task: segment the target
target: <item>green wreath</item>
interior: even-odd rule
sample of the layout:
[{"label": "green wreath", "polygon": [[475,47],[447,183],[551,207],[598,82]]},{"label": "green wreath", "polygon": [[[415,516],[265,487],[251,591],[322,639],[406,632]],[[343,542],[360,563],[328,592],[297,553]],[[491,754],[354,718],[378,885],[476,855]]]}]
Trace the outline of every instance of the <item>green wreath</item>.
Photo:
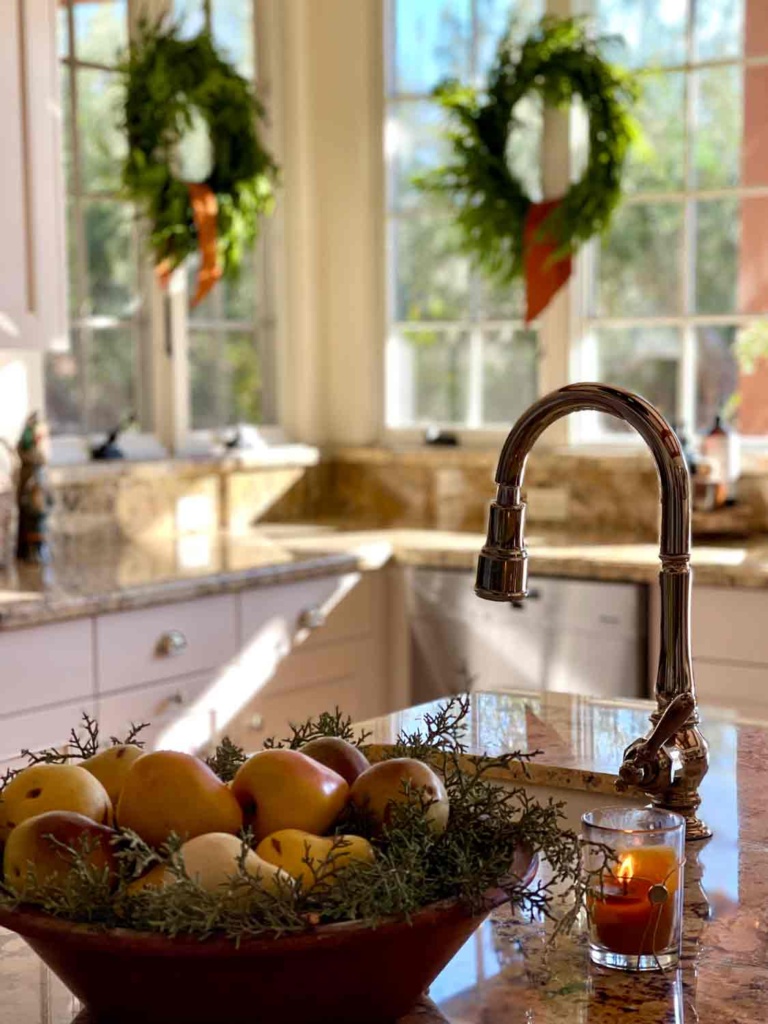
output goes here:
[{"label": "green wreath", "polygon": [[576,96],[581,97],[589,118],[589,152],[586,170],[542,223],[538,232],[555,243],[554,259],[571,254],[584,241],[605,229],[620,198],[622,169],[636,127],[629,111],[637,96],[637,86],[629,74],[604,61],[597,48],[601,40],[591,40],[581,20],[545,18],[518,50],[505,40],[500,47],[484,95],[451,79],[437,88],[434,94],[449,114],[447,137],[451,143],[452,162],[413,179],[422,191],[449,198],[456,212],[460,247],[489,278],[503,287],[523,273],[525,221],[533,202],[517,177],[511,172],[507,155],[516,128],[515,109],[521,98],[534,91],[548,106],[565,107]]},{"label": "green wreath", "polygon": [[181,39],[177,25],[143,24],[123,67],[126,89],[124,113],[129,148],[121,171],[125,192],[146,212],[151,226],[150,243],[157,265],[170,272],[201,247],[189,186],[173,171],[180,140],[193,124],[193,111],[198,110],[208,127],[212,158],[212,169],[203,184],[215,195],[215,246],[223,273],[238,270],[244,252],[256,241],[261,216],[272,210],[279,167],[259,140],[256,123],[265,113],[250,84],[217,53],[209,33],[204,31],[193,38]]}]

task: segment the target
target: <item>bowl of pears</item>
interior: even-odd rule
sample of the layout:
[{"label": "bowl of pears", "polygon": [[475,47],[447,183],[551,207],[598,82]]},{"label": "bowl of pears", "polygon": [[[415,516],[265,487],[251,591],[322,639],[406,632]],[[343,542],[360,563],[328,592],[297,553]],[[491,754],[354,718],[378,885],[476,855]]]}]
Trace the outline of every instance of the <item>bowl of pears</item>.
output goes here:
[{"label": "bowl of pears", "polygon": [[[5,777],[0,795],[1,854],[0,925],[18,933],[81,1001],[94,1020],[120,1024],[260,1024],[277,1018],[340,1024],[393,1021],[406,1013],[492,909],[507,901],[547,909],[553,882],[578,885],[578,839],[562,825],[559,808],[534,804],[520,788],[498,785],[498,775],[528,755],[469,756],[463,741],[470,710],[469,701],[456,697],[423,718],[416,732],[402,733],[390,747],[373,747],[338,710],[292,728],[290,736],[249,754],[225,739],[208,759],[177,751],[144,749],[138,728],[123,739],[100,743],[97,724],[85,715],[66,754],[53,750],[28,755],[29,765]],[[539,855],[558,866],[546,885],[534,883]]]}]

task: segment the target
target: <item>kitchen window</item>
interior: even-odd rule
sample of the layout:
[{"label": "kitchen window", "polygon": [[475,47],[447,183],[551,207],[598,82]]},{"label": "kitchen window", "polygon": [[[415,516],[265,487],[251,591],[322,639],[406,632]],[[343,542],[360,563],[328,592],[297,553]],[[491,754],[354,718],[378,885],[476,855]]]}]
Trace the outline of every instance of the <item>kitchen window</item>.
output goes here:
[{"label": "kitchen window", "polygon": [[[705,432],[718,411],[731,410],[743,435],[768,435],[768,371],[743,379],[732,348],[738,328],[768,311],[768,280],[761,248],[768,222],[768,132],[764,116],[768,85],[768,4],[756,0],[592,0],[589,10],[600,34],[622,35],[627,43],[615,55],[640,71],[644,95],[635,113],[644,131],[625,172],[626,196],[607,236],[584,247],[569,286],[566,311],[555,301],[530,331],[521,323],[522,287],[494,297],[451,248],[451,217],[409,184],[413,172],[439,165],[447,154],[439,133],[441,112],[430,94],[437,81],[450,75],[481,83],[511,12],[521,36],[544,11],[546,2],[499,3],[489,0],[389,0],[386,10],[387,103],[386,132],[388,255],[387,426],[398,428],[438,423],[472,429],[508,425],[534,396],[571,379],[600,379],[638,390],[689,431]],[[525,125],[516,137],[531,142],[511,156],[534,198],[542,197],[541,172],[571,146],[572,164],[578,164],[579,111],[554,119],[542,138],[542,111],[531,105],[518,111]],[[588,413],[572,418],[571,439],[581,441],[627,440],[622,423]],[[547,0],[549,13],[569,13],[564,0]],[[574,0],[574,14],[586,10]]]},{"label": "kitchen window", "polygon": [[[140,431],[147,437],[157,429],[169,447],[207,447],[223,428],[239,423],[275,422],[275,411],[262,396],[274,393],[269,384],[274,321],[269,270],[268,229],[264,230],[255,251],[247,256],[239,278],[224,280],[196,309],[190,309],[183,275],[159,301],[154,274],[141,239],[141,223],[134,208],[119,197],[120,170],[126,139],[118,126],[122,96],[116,61],[128,43],[129,25],[137,23],[140,12],[172,14],[190,34],[208,26],[221,49],[248,79],[257,80],[256,6],[252,0],[151,0],[64,0],[60,9],[59,42],[65,115],[65,155],[67,186],[70,331],[67,348],[46,356],[45,379],[47,414],[54,435],[85,435],[109,429],[124,414],[135,412]],[[192,181],[206,176],[210,158],[207,134],[199,123],[181,148],[181,172]],[[164,357],[174,361],[170,373],[161,370]],[[186,276],[193,282],[196,269],[191,259]],[[179,380],[189,382],[179,396]],[[167,409],[174,410],[169,425]]]}]

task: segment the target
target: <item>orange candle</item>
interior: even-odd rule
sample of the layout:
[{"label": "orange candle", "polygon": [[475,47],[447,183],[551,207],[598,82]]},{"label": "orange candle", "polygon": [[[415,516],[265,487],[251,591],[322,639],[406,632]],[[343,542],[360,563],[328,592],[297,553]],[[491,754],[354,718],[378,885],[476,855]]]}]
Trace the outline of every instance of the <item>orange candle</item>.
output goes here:
[{"label": "orange candle", "polygon": [[597,939],[609,951],[630,956],[662,953],[669,946],[675,921],[679,875],[679,865],[676,850],[666,846],[646,846],[618,853],[619,864],[604,877],[602,892],[596,888],[590,895],[588,906]]}]

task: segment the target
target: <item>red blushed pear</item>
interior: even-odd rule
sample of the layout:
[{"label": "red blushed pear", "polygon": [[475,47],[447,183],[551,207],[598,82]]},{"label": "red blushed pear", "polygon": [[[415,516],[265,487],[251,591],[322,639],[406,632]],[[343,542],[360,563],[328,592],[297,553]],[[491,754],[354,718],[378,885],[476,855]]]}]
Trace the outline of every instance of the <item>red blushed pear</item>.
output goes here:
[{"label": "red blushed pear", "polygon": [[376,763],[358,777],[352,787],[350,797],[352,803],[358,808],[368,813],[379,828],[383,829],[390,822],[393,806],[407,802],[418,794],[427,807],[426,816],[434,832],[443,832],[447,826],[450,812],[449,798],[442,780],[427,764],[412,758],[395,758]]},{"label": "red blushed pear", "polygon": [[326,737],[322,736],[309,741],[301,747],[301,752],[341,775],[350,786],[360,774],[370,767],[370,763],[360,749],[340,737]]},{"label": "red blushed pear", "polygon": [[39,886],[63,881],[72,866],[73,860],[66,847],[81,853],[88,864],[98,872],[109,871],[113,877],[118,864],[111,844],[117,832],[79,813],[64,811],[50,811],[27,819],[12,830],[5,847],[3,858],[3,871],[5,884],[23,894],[31,874]]},{"label": "red blushed pear", "polygon": [[251,827],[257,842],[274,832],[287,828],[300,829],[318,836],[329,830],[344,807],[349,793],[349,785],[338,773],[296,750],[270,749],[255,753],[240,767],[232,783],[232,792],[242,806],[245,823]]}]

